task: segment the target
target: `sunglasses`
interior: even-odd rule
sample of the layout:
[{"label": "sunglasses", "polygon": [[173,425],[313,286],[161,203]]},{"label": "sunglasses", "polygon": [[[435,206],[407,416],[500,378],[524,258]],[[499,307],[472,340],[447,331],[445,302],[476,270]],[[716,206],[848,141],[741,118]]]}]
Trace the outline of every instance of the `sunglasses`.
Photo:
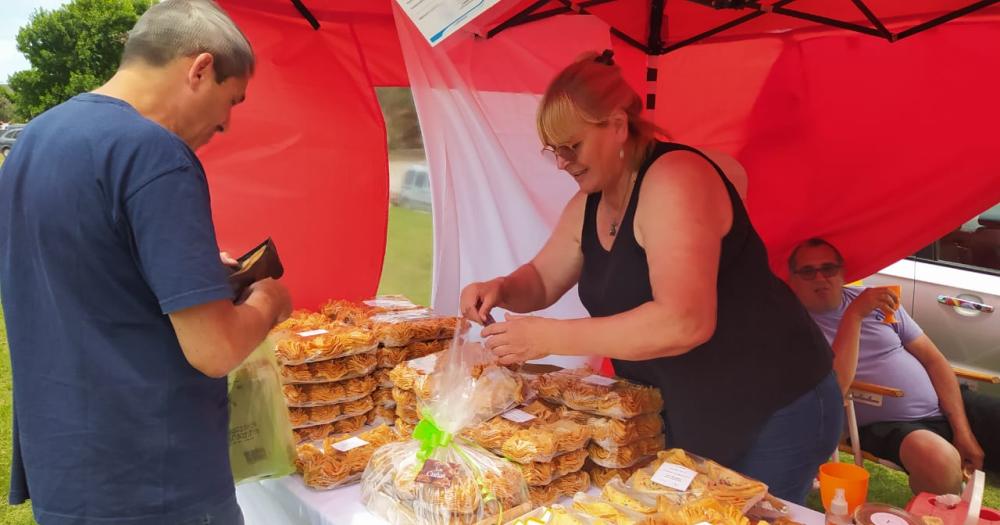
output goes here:
[{"label": "sunglasses", "polygon": [[817,274],[822,274],[822,276],[827,278],[835,276],[840,272],[842,265],[840,264],[827,263],[822,265],[819,267],[805,266],[794,271],[795,274],[806,280],[814,280],[817,276]]},{"label": "sunglasses", "polygon": [[542,155],[554,162],[558,157],[569,163],[576,161],[578,157],[578,150],[582,143],[582,141],[569,145],[553,146],[547,145],[542,149]]}]

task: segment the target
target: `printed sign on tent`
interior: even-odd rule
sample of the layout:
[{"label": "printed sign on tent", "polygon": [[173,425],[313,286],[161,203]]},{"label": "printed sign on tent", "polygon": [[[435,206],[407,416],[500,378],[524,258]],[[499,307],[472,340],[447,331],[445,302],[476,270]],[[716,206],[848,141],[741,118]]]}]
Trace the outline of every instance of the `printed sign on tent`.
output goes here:
[{"label": "printed sign on tent", "polygon": [[500,0],[395,0],[406,14],[432,46],[436,45],[494,5]]}]

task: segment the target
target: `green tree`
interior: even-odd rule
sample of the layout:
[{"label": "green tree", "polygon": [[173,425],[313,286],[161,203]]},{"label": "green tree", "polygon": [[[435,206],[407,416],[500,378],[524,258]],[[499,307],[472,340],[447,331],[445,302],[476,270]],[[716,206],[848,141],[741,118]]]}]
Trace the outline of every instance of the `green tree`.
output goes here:
[{"label": "green tree", "polygon": [[0,85],[0,122],[9,122],[15,119],[15,106],[13,100],[13,94],[9,88],[4,85]]},{"label": "green tree", "polygon": [[33,14],[29,23],[20,29],[17,38],[17,48],[30,61],[31,69],[14,73],[10,78],[10,87],[14,90],[17,116],[27,120],[79,93],[94,89],[111,77],[117,69],[127,32],[133,27],[138,18],[151,4],[151,0],[73,0],[67,4],[50,12],[41,8]]}]

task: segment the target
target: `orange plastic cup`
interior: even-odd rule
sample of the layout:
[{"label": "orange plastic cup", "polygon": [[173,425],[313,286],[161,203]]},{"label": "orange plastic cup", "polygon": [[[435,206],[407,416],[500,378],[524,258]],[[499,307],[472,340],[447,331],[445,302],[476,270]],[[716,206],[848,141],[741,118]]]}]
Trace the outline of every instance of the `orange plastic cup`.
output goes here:
[{"label": "orange plastic cup", "polygon": [[855,508],[866,501],[869,481],[869,473],[864,468],[849,463],[829,462],[820,466],[819,475],[820,493],[823,506],[828,510],[837,488],[843,488],[848,505],[848,514],[853,515]]},{"label": "orange plastic cup", "polygon": [[[902,290],[901,285],[886,285],[878,288],[887,290],[896,297],[897,303],[901,303]],[[898,322],[894,316],[895,310],[883,310],[885,317],[882,322],[888,324],[894,324]]]}]

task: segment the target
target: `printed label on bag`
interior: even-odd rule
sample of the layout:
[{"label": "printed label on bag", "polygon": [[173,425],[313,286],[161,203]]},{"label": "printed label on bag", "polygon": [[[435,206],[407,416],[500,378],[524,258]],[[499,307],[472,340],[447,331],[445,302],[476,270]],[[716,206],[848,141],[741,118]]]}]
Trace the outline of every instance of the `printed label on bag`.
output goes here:
[{"label": "printed label on bag", "polygon": [[583,378],[581,381],[596,385],[609,386],[615,384],[617,380],[603,376],[594,374]]},{"label": "printed label on bag", "polygon": [[363,301],[363,304],[375,308],[406,309],[415,308],[419,306],[406,299],[396,298],[387,298],[375,297],[377,298]]},{"label": "printed label on bag", "polygon": [[414,481],[431,485],[440,488],[449,488],[457,475],[459,469],[459,465],[454,463],[437,461],[432,459],[428,459],[421,470],[416,477]]},{"label": "printed label on bag", "polygon": [[358,437],[351,437],[351,438],[335,443],[331,446],[335,449],[342,452],[347,452],[353,449],[364,446],[369,445],[369,442],[362,439]]},{"label": "printed label on bag", "polygon": [[536,419],[536,416],[519,409],[513,409],[509,411],[504,413],[503,413],[501,417],[514,422],[519,423],[524,423]]},{"label": "printed label on bag", "polygon": [[324,329],[316,329],[318,330],[313,330],[301,332],[297,333],[298,336],[303,337],[311,337],[315,336],[330,333]]},{"label": "printed label on bag", "polygon": [[677,464],[669,463],[663,463],[654,474],[651,479],[655,482],[666,487],[681,491],[686,491],[695,477],[697,476],[697,472]]}]

